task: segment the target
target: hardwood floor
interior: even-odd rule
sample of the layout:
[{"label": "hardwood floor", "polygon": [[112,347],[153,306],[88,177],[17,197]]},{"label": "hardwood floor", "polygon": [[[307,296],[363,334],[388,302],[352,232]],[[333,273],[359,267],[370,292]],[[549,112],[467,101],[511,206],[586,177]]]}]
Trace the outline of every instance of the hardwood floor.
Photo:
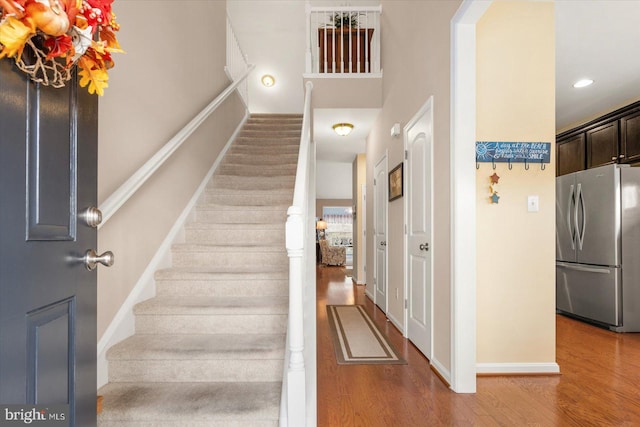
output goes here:
[{"label": "hardwood floor", "polygon": [[[640,426],[640,334],[617,334],[561,316],[557,316],[557,358],[562,376],[522,376],[478,377],[476,395],[465,395],[452,393],[430,369],[428,362],[411,343],[407,342],[385,316],[364,294],[364,286],[355,286],[340,267],[319,267],[317,271],[318,407],[318,427],[328,427],[492,426]],[[408,365],[337,365],[328,327],[326,304],[362,304],[408,362]]]}]

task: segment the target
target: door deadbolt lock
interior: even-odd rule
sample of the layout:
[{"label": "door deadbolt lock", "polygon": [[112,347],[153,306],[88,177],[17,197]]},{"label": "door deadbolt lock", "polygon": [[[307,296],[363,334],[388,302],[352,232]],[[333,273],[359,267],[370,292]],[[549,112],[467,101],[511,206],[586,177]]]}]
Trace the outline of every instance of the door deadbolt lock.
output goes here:
[{"label": "door deadbolt lock", "polygon": [[93,228],[97,228],[102,221],[102,212],[98,208],[91,206],[93,207],[89,207],[80,213],[79,216],[86,224],[88,226]]},{"label": "door deadbolt lock", "polygon": [[87,250],[83,259],[84,264],[86,268],[90,271],[96,268],[98,263],[99,263],[107,267],[113,266],[114,262],[114,255],[111,251],[107,251],[100,255],[99,255],[92,249]]},{"label": "door deadbolt lock", "polygon": [[429,249],[429,244],[427,243],[423,243],[425,244],[420,244],[419,249],[421,250],[428,251]]}]

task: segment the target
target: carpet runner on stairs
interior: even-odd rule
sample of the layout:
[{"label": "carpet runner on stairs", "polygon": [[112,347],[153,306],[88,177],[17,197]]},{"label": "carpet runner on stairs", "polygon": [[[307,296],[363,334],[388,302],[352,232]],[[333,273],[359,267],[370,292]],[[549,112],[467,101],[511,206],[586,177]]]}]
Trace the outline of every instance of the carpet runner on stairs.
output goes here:
[{"label": "carpet runner on stairs", "polygon": [[285,213],[292,201],[302,117],[298,115],[252,115],[232,145],[195,208],[195,220],[185,226],[185,242],[172,247],[172,267],[155,273],[157,296],[135,306],[136,334],[108,350],[109,382],[97,392],[104,397],[104,409],[97,419],[100,427],[132,426],[139,427],[163,426],[260,427],[278,426],[288,305],[288,261],[284,244]]}]

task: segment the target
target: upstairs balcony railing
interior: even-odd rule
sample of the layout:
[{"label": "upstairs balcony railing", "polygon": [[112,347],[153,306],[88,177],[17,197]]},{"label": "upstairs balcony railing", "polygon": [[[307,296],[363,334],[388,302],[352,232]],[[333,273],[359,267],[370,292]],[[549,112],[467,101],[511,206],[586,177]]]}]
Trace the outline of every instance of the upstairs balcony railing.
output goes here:
[{"label": "upstairs balcony railing", "polygon": [[377,75],[381,73],[380,54],[380,39],[381,31],[380,24],[381,6],[367,7],[342,6],[336,7],[312,7],[307,3],[306,13],[307,25],[307,39],[306,74],[330,76],[350,74],[348,77]]}]

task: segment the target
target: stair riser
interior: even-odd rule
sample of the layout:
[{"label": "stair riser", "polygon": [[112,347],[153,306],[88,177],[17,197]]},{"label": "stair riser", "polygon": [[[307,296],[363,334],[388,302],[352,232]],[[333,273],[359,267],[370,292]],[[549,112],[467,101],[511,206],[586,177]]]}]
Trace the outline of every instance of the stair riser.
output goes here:
[{"label": "stair riser", "polygon": [[206,193],[202,197],[201,202],[207,204],[213,204],[237,206],[258,206],[281,205],[290,205],[293,198],[291,194],[284,195],[263,193],[265,194],[253,194],[249,195],[239,194],[228,194]]},{"label": "stair riser", "polygon": [[273,271],[274,268],[289,262],[286,253],[270,252],[257,253],[243,252],[240,251],[231,253],[227,252],[182,252],[172,253],[173,263],[175,267],[225,267],[236,268],[248,265],[264,267],[268,271]]},{"label": "stair riser", "polygon": [[223,165],[220,166],[220,173],[225,175],[248,176],[263,176],[267,177],[282,176],[295,177],[297,165],[295,164],[279,165],[264,165],[259,168],[252,165],[230,164]]},{"label": "stair riser", "polygon": [[273,154],[275,153],[280,154],[284,154],[297,155],[299,152],[299,147],[296,145],[275,145],[266,146],[259,144],[253,144],[251,145],[247,144],[245,145],[233,145],[228,153],[231,154]]},{"label": "stair riser", "polygon": [[301,134],[301,130],[297,129],[289,130],[280,130],[276,129],[270,130],[260,130],[256,129],[254,130],[242,130],[239,135],[239,137],[274,139],[279,138],[300,138]]},{"label": "stair riser", "polygon": [[242,382],[265,382],[280,381],[282,377],[283,359],[261,360],[242,359],[233,360],[110,360],[109,365],[109,381],[114,382]]},{"label": "stair riser", "polygon": [[262,230],[230,230],[208,229],[186,229],[186,243],[221,245],[263,245],[284,247],[285,239],[284,226],[278,230],[274,229]]},{"label": "stair riser", "polygon": [[219,176],[215,176],[206,187],[209,189],[221,188],[230,189],[260,190],[271,189],[287,189],[292,192],[294,187],[295,177],[291,176],[277,177],[246,177],[236,176],[223,175]]},{"label": "stair riser", "polygon": [[281,334],[286,332],[287,314],[278,315],[274,314],[268,315],[144,315],[137,314],[136,319],[136,333],[149,334],[167,333],[172,334],[198,334],[203,333],[212,334]]},{"label": "stair riser", "polygon": [[226,164],[253,165],[257,166],[266,165],[297,164],[298,156],[295,154],[262,154],[258,155],[238,154],[230,154],[225,157],[223,163]]},{"label": "stair riser", "polygon": [[164,280],[156,281],[157,296],[181,296],[196,295],[222,297],[241,297],[264,296],[288,296],[288,284],[286,280],[269,280],[251,279],[250,286],[247,286],[248,281],[240,280],[201,281],[189,280]]},{"label": "stair riser", "polygon": [[284,118],[278,119],[262,120],[255,118],[250,118],[244,125],[243,129],[285,129],[287,130],[292,129],[296,129],[300,130],[302,126],[302,118]]},{"label": "stair riser", "polygon": [[232,147],[242,146],[253,147],[260,146],[267,147],[278,146],[282,146],[282,145],[299,147],[300,140],[300,136],[288,137],[263,137],[246,136],[242,137],[238,137],[234,142]]},{"label": "stair riser", "polygon": [[243,211],[233,210],[200,210],[196,209],[196,222],[234,224],[242,223],[257,224],[267,224],[280,223],[286,221],[286,211],[277,211],[241,210]]}]

